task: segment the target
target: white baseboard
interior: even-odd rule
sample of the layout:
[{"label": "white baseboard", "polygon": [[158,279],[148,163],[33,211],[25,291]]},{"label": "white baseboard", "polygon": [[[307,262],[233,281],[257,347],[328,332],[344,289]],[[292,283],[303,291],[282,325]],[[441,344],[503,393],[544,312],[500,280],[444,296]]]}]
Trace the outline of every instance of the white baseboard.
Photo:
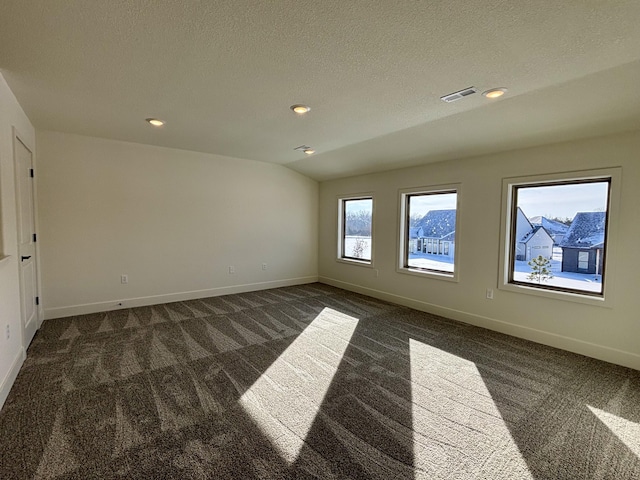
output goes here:
[{"label": "white baseboard", "polygon": [[544,331],[445,307],[386,292],[357,285],[326,277],[319,276],[319,281],[323,283],[376,298],[455,320],[542,344],[627,367],[640,370],[640,355]]},{"label": "white baseboard", "polygon": [[313,283],[318,281],[318,276],[310,276],[296,278],[222,287],[209,289],[141,297],[93,303],[51,308],[44,308],[44,320],[79,315],[129,308],[196,299],[217,296],[263,290],[282,287]]},{"label": "white baseboard", "polygon": [[20,349],[13,362],[7,374],[0,385],[0,410],[5,402],[13,385],[21,367],[26,357],[24,348],[20,348]]}]

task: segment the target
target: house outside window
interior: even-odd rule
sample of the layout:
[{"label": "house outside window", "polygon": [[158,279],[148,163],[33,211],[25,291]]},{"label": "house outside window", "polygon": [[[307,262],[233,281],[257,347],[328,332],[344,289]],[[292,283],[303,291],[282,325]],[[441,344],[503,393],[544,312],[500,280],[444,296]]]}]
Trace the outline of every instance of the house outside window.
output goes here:
[{"label": "house outside window", "polygon": [[[431,276],[442,279],[457,281],[458,274],[456,248],[456,238],[458,234],[458,219],[457,215],[460,184],[400,190],[400,242],[398,272],[426,276]],[[422,237],[421,249],[412,249],[412,235],[419,230]]]},{"label": "house outside window", "polygon": [[601,170],[508,179],[503,180],[503,199],[507,207],[507,217],[503,219],[501,271],[503,276],[500,288],[528,293],[544,292],[545,296],[559,295],[569,299],[581,298],[604,301],[610,250],[611,224],[615,217],[618,196],[613,194],[619,183],[620,169]]}]

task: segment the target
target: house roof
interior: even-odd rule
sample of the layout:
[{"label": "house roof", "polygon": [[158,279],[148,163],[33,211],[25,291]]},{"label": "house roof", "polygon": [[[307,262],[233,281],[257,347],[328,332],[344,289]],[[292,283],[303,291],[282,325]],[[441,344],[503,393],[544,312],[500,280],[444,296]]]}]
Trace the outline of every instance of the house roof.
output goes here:
[{"label": "house roof", "polygon": [[[444,2],[371,0],[363,3],[340,0],[248,0],[240,2],[165,0],[153,3],[133,0],[101,1],[1,0],[0,5],[0,71],[36,128],[176,148],[283,165],[318,180],[335,178],[640,129],[640,98],[634,78],[640,78],[640,1],[577,2],[546,0],[517,3],[517,8],[509,2],[454,0]],[[473,86],[478,92],[452,103],[442,102],[441,96]],[[507,87],[506,96],[489,101],[480,92],[496,87]],[[288,106],[299,103],[309,104],[311,112],[302,118],[292,113]],[[152,129],[143,119],[156,116],[168,122],[162,129]],[[310,157],[294,148],[306,143],[318,152]]]},{"label": "house roof", "polygon": [[547,218],[543,216],[537,216],[529,218],[530,223],[534,226],[541,226],[545,228],[552,236],[557,235],[564,235],[569,230],[569,226],[564,224]]},{"label": "house roof", "polygon": [[533,239],[538,232],[541,231],[549,237],[549,239],[553,240],[551,236],[547,230],[543,227],[539,225],[538,226],[534,226],[533,229],[528,232],[521,240],[522,243],[527,243],[532,239]]},{"label": "house roof", "polygon": [[455,242],[455,231],[453,231],[445,235],[441,238],[441,240]]},{"label": "house roof", "polygon": [[448,236],[447,240],[455,241],[456,213],[456,209],[446,209],[444,210],[431,210],[420,220],[419,224],[423,229],[423,233],[424,237],[437,238],[442,238]]},{"label": "house roof", "polygon": [[420,237],[422,232],[422,228],[420,227],[410,227],[409,232],[410,237],[411,239],[418,238]]},{"label": "house roof", "polygon": [[528,237],[533,233],[534,226],[533,226],[524,212],[521,207],[517,207],[516,226],[516,233],[520,233],[521,237],[517,240],[520,242],[525,242]]},{"label": "house roof", "polygon": [[563,239],[560,245],[561,247],[580,248],[601,248],[604,242],[606,222],[606,212],[579,212],[575,216],[569,229]]}]

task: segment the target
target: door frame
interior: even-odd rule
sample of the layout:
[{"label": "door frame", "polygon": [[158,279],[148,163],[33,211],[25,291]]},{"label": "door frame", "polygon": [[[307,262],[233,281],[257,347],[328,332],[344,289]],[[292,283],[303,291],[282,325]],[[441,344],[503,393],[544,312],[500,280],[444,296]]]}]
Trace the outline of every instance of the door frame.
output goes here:
[{"label": "door frame", "polygon": [[[39,230],[37,190],[37,175],[34,175],[32,183],[33,218],[35,231],[38,235],[34,245],[36,276],[36,294],[40,299],[39,305],[36,305],[36,332],[41,326],[44,318],[43,309],[40,266],[40,243]],[[14,189],[16,213],[16,245],[18,248],[19,240],[18,217],[20,214],[20,206],[21,202],[18,187],[19,177],[19,172],[17,166],[17,150],[19,141],[31,154],[31,167],[36,173],[36,158],[34,145],[14,126],[12,126],[12,141],[13,157],[14,179]],[[20,320],[21,326],[21,334],[22,344],[25,354],[28,347],[25,343],[22,304],[20,308],[21,316]],[[21,278],[19,281],[20,295],[22,296]],[[18,271],[19,276],[22,274]]]}]

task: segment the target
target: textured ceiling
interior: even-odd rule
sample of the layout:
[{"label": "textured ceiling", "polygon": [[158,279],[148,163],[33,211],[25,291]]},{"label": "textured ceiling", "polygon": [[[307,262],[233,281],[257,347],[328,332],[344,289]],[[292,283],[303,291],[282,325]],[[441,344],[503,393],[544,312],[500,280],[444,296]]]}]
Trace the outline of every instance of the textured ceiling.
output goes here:
[{"label": "textured ceiling", "polygon": [[[319,180],[640,128],[640,3],[636,0],[437,1],[253,0],[204,1],[186,0],[1,0],[0,5],[0,70],[36,128],[40,128],[171,147],[283,164]],[[448,105],[438,97],[472,85],[482,90],[503,85],[510,90],[502,99],[490,101],[478,94]],[[295,103],[311,104],[311,113],[297,118],[287,107]],[[154,116],[168,121],[163,129],[152,129],[143,120]],[[319,152],[309,158],[292,148],[306,143]]]}]

